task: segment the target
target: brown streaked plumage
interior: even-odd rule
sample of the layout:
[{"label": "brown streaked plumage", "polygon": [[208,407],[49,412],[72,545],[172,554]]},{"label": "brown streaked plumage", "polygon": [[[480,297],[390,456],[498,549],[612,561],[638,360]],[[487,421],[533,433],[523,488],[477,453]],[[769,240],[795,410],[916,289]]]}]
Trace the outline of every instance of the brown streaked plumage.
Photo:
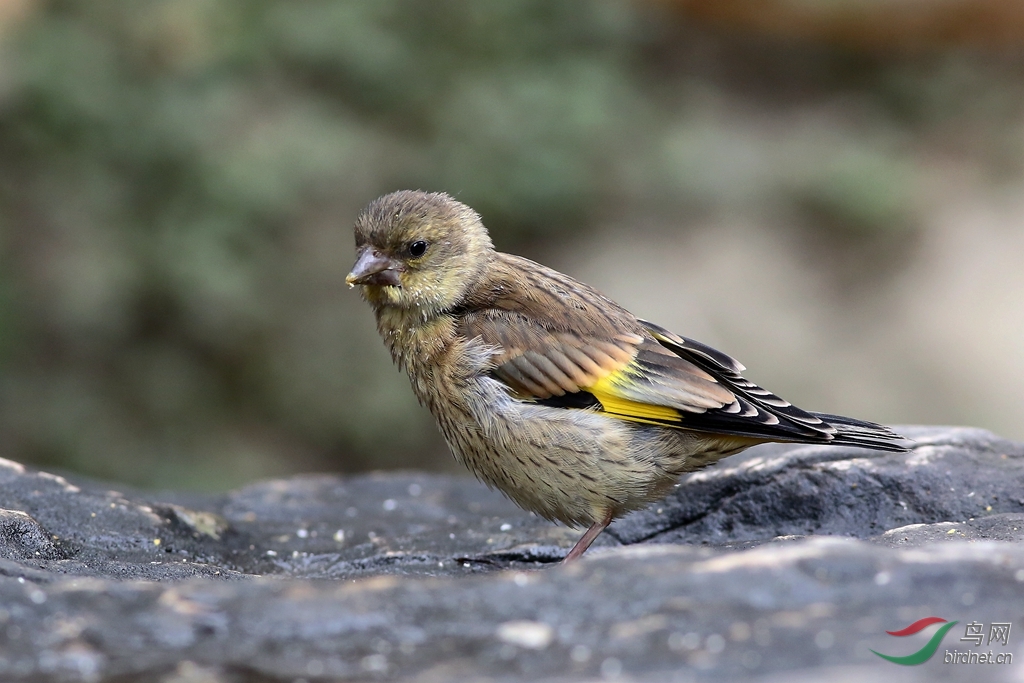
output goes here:
[{"label": "brown streaked plumage", "polygon": [[359,286],[374,310],[379,331],[396,363],[408,373],[417,399],[431,411],[455,456],[486,484],[497,488],[519,505],[546,518],[589,529],[565,559],[576,559],[614,518],[664,496],[679,476],[761,442],[783,442],[850,445],[902,452],[904,439],[884,426],[843,417],[803,411],[740,376],[744,366],[723,353],[639,319],[586,284],[526,259],[496,251],[477,213],[445,194],[399,191],[370,202],[355,222],[357,260],[346,282]]}]

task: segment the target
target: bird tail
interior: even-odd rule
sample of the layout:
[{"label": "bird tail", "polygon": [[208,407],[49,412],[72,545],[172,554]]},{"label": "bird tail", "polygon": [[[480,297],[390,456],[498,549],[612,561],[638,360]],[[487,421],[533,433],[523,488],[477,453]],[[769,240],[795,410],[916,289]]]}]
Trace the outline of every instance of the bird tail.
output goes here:
[{"label": "bird tail", "polygon": [[811,413],[816,417],[824,421],[836,429],[830,444],[847,445],[894,452],[905,452],[909,450],[913,442],[885,426],[842,416],[822,413]]}]

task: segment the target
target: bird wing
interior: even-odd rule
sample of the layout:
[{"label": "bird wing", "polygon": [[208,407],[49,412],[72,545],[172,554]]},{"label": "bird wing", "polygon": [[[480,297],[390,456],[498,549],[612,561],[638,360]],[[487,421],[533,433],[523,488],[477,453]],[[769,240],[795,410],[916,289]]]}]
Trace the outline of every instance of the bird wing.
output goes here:
[{"label": "bird wing", "polygon": [[[640,321],[646,330],[657,343],[671,353],[692,363],[712,376],[719,383],[733,394],[734,400],[716,409],[709,410],[699,419],[690,421],[686,426],[704,431],[769,438],[776,440],[812,441],[832,441],[839,430],[817,414],[803,410],[742,376],[744,366],[732,357],[697,341],[677,335],[650,322]],[[702,424],[693,427],[695,422]]]},{"label": "bird wing", "polygon": [[777,440],[828,441],[836,429],[814,415],[796,407],[742,377],[743,366],[729,356],[635,317],[582,283],[531,262],[517,258],[517,278],[496,279],[486,303],[458,311],[458,332],[466,338],[478,338],[495,349],[492,376],[505,384],[515,397],[556,407],[596,409],[623,420],[673,428]]},{"label": "bird wing", "polygon": [[515,397],[557,407],[596,409],[622,420],[698,431],[770,439],[827,441],[834,429],[820,419],[796,407],[740,376],[742,366],[735,360],[707,346],[673,334],[648,322],[638,321],[645,334],[618,333],[604,337],[583,336],[570,332],[547,329],[536,320],[505,311],[488,311],[465,316],[460,321],[460,332],[469,337],[477,337],[497,350],[491,375],[508,386]]}]

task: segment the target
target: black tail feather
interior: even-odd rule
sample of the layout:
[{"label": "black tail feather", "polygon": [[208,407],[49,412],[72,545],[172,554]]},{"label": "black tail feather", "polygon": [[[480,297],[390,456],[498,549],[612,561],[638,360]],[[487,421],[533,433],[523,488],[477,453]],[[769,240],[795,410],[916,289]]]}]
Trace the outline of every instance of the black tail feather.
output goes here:
[{"label": "black tail feather", "polygon": [[847,445],[894,452],[907,452],[913,442],[885,426],[842,416],[822,413],[811,413],[816,417],[834,427],[836,431],[830,443],[838,445]]}]

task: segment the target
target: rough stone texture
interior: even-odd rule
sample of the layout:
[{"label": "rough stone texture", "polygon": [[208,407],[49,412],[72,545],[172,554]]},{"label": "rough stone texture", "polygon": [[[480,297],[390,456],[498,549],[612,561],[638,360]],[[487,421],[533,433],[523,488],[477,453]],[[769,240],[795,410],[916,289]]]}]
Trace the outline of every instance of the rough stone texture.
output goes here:
[{"label": "rough stone texture", "polygon": [[902,667],[879,659],[870,650],[902,655],[920,648],[932,631],[900,640],[884,634],[928,615],[966,622],[1013,622],[1009,646],[982,647],[1024,656],[1017,646],[1024,614],[1024,446],[972,429],[904,428],[918,445],[909,455],[841,448],[764,446],[687,477],[666,501],[618,521],[575,567],[554,565],[579,535],[523,512],[473,480],[403,472],[352,477],[313,476],[258,483],[221,497],[112,491],[94,482],[74,482],[0,461],[0,680],[221,681],[673,680],[1021,680],[1021,665],[944,665],[943,649],[971,649],[955,626],[934,658],[919,667]]},{"label": "rough stone texture", "polygon": [[916,441],[916,447],[908,455],[858,449],[767,445],[748,451],[687,478],[665,502],[625,518],[612,528],[619,541],[630,544],[642,541],[718,545],[767,540],[779,536],[822,534],[874,538],[893,528],[913,524],[958,521],[999,513],[1024,513],[1024,445],[1007,442],[979,429],[902,427],[900,431]]}]

